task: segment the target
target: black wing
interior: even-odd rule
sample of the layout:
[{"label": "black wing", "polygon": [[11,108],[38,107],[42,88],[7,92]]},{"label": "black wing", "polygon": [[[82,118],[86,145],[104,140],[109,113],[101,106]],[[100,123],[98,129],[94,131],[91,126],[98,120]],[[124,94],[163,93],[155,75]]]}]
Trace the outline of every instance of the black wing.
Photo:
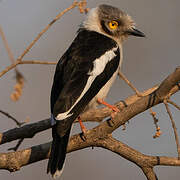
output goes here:
[{"label": "black wing", "polygon": [[[76,101],[82,92],[85,86],[89,76],[88,74],[93,68],[93,61],[98,58],[106,52],[114,47],[118,47],[115,41],[105,36],[93,31],[81,30],[69,48],[62,57],[59,61],[57,65],[52,88],[51,95],[51,111],[54,117],[61,113],[68,111],[73,105]],[[116,57],[114,57],[113,61],[109,62],[105,68],[103,73],[98,76],[94,81],[90,88],[83,97],[80,101],[71,111],[76,112],[73,119],[77,117],[81,113],[83,109],[90,101],[94,97],[113,74],[117,68],[119,63],[119,48],[116,53]]]}]

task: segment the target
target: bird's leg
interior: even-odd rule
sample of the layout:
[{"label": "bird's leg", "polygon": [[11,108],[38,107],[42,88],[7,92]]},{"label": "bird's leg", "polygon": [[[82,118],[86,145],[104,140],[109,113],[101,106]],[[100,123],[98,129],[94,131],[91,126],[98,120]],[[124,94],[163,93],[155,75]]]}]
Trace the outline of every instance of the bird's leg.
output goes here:
[{"label": "bird's leg", "polygon": [[87,131],[87,129],[84,124],[83,124],[81,119],[79,115],[78,118],[78,119],[82,133],[81,139],[82,138],[85,142],[86,139],[85,134]]},{"label": "bird's leg", "polygon": [[109,104],[102,99],[98,98],[97,101],[97,102],[106,106],[112,110],[114,111],[111,113],[111,117],[113,120],[117,112],[121,112],[120,111],[116,106]]},{"label": "bird's leg", "polygon": [[85,133],[87,132],[87,130],[84,124],[83,124],[81,119],[79,115],[78,119],[81,129],[82,132]]}]

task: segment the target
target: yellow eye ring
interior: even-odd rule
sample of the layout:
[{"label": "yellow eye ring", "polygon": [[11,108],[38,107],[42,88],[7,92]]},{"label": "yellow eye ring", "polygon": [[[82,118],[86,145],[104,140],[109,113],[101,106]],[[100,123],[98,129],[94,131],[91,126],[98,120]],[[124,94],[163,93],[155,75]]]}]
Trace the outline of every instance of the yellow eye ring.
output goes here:
[{"label": "yellow eye ring", "polygon": [[115,29],[118,27],[118,22],[116,21],[110,21],[112,22],[108,22],[110,23],[108,24],[110,28],[114,30]]}]

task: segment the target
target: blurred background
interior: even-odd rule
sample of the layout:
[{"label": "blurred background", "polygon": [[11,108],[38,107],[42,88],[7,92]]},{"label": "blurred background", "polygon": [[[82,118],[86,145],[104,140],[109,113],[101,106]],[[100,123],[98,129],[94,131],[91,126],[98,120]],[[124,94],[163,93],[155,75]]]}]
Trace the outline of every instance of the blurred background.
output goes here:
[{"label": "blurred background", "polygon": [[[88,7],[91,8],[103,3],[110,4],[119,8],[131,15],[137,24],[137,28],[146,34],[146,38],[140,38],[130,37],[123,47],[124,51],[124,57],[122,71],[133,84],[140,90],[144,90],[158,84],[180,64],[180,48],[179,44],[180,40],[180,13],[179,9],[180,5],[180,0],[158,0],[154,1],[140,0],[98,0],[88,0]],[[60,12],[72,4],[72,0],[33,0],[29,1],[25,0],[0,0],[0,24],[3,28],[7,39],[15,57],[18,57],[42,29]],[[22,96],[19,101],[13,103],[10,99],[10,95],[13,91],[13,87],[15,84],[15,75],[14,70],[10,71],[0,79],[0,109],[6,111],[19,120],[24,121],[28,116],[31,123],[50,117],[49,99],[53,75],[55,69],[55,65],[21,65],[17,67],[23,74],[26,80]],[[67,180],[83,179],[90,180],[94,179],[103,180],[115,179],[130,180],[144,180],[145,177],[139,168],[132,163],[109,151],[99,148],[89,149],[74,152],[67,155],[66,165],[61,179]],[[160,127],[163,133],[158,139],[152,139],[155,132],[153,120],[148,111],[138,115],[127,126],[124,132],[121,127],[114,132],[114,136],[123,142],[145,154],[154,155],[177,156],[175,142],[171,124],[165,109],[164,105],[158,105],[152,109],[156,112]],[[24,60],[29,60],[36,59],[48,61],[57,61],[68,47],[74,38],[79,25],[86,15],[80,13],[76,8],[66,14],[48,30],[24,58]],[[24,167],[19,171],[13,173],[3,170],[0,171],[0,179],[14,180],[27,179],[25,180],[38,179],[48,180],[52,178],[46,174],[47,159]],[[121,80],[117,79],[108,97],[108,102],[113,103],[120,99],[124,99],[133,93],[131,89]],[[167,180],[171,179],[175,180],[179,180],[180,174],[180,167],[161,167],[154,168],[157,174],[160,179]],[[20,149],[47,142],[51,140],[51,131],[49,130],[36,135],[33,139],[25,139]],[[8,57],[1,38],[0,39],[0,72],[11,63]],[[16,126],[13,121],[0,114],[0,132],[3,132]],[[171,105],[171,109],[180,135],[180,113]],[[7,152],[7,148],[15,146],[17,142],[13,142],[0,146],[0,152]],[[180,106],[180,93],[178,92],[172,99]],[[80,131],[79,126],[75,125],[73,131],[75,133]],[[86,123],[89,128],[97,124]]]}]

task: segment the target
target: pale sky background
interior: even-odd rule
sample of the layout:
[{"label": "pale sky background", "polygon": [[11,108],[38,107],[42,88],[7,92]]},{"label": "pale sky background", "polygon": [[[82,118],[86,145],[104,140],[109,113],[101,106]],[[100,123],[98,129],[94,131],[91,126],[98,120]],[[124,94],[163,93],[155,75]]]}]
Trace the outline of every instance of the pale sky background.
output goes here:
[{"label": "pale sky background", "polygon": [[[122,71],[135,86],[140,90],[144,90],[158,84],[180,64],[180,13],[179,9],[180,5],[180,0],[158,0],[154,1],[140,0],[88,0],[88,7],[91,8],[103,3],[111,4],[118,7],[131,15],[137,24],[137,28],[146,34],[147,38],[140,38],[130,37],[128,41],[124,44],[124,58]],[[15,56],[19,56],[40,31],[60,12],[71,4],[72,0],[33,0],[29,1],[25,0],[0,0],[0,24],[3,28],[10,46]],[[31,123],[49,117],[50,112],[49,103],[49,98],[55,66],[37,65],[22,65],[17,68],[22,72],[26,79],[25,87],[20,101],[14,103],[9,98],[15,84],[14,71],[9,72],[0,79],[0,109],[8,112],[21,121],[30,116]],[[90,148],[68,154],[62,180],[74,180],[83,179],[90,180],[94,179],[103,180],[115,179],[124,180],[144,180],[145,178],[141,170],[132,163],[109,151],[99,148],[93,150]],[[163,105],[159,105],[153,109],[157,112],[159,120],[159,124],[163,133],[161,137],[154,140],[152,137],[155,132],[154,124],[149,112],[145,112],[135,117],[133,121],[128,124],[126,132],[120,128],[114,132],[114,136],[123,142],[145,154],[152,155],[156,155],[177,156],[176,147],[170,121]],[[81,14],[75,9],[62,17],[38,42],[24,58],[25,60],[36,59],[42,60],[55,61],[59,59],[75,37],[76,32],[85,15]],[[48,180],[52,178],[46,174],[47,159],[40,162],[23,167],[20,171],[13,173],[3,170],[0,171],[0,180],[25,180],[39,179]],[[114,85],[108,97],[108,102],[112,103],[125,98],[134,92],[121,80],[117,80]],[[157,167],[155,170],[160,180],[179,180],[180,176],[180,167]],[[49,130],[37,135],[32,139],[26,139],[21,146],[20,149],[47,142],[51,140],[51,131]],[[0,38],[0,72],[10,63],[1,39]],[[15,127],[15,124],[9,119],[0,114],[1,125],[0,130],[2,132]],[[180,114],[173,106],[171,108],[178,130],[180,126],[179,118]],[[0,152],[5,152],[10,147],[14,146],[16,142],[0,146]],[[180,94],[179,92],[172,98],[176,103],[180,104]],[[79,126],[75,125],[74,131],[79,132]]]}]

